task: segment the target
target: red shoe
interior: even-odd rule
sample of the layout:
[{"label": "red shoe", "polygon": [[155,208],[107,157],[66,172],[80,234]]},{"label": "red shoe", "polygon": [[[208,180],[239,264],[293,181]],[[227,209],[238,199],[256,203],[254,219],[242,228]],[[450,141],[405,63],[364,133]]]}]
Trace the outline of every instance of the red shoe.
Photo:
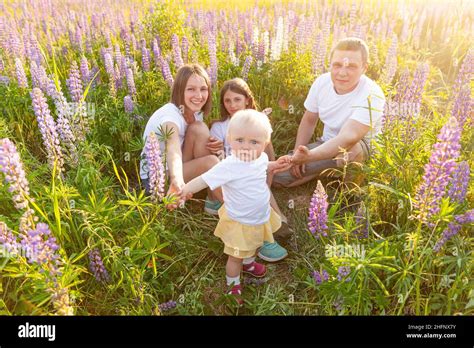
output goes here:
[{"label": "red shoe", "polygon": [[251,263],[247,265],[243,264],[243,272],[246,273],[250,274],[255,277],[260,278],[265,276],[266,272],[266,267],[262,264],[258,263],[254,261],[254,262]]},{"label": "red shoe", "polygon": [[239,306],[242,306],[244,303],[243,299],[241,297],[242,292],[242,288],[240,284],[238,285],[234,285],[230,291],[229,290],[228,294],[233,295]]}]

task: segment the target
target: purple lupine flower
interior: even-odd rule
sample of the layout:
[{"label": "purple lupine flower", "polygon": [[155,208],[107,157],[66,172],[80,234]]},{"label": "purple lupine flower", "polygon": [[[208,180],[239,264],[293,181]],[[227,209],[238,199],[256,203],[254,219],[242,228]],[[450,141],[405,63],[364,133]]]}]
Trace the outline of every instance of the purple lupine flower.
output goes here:
[{"label": "purple lupine flower", "polygon": [[133,101],[130,95],[126,95],[124,98],[124,108],[126,113],[131,114],[132,114],[134,110],[134,106]]},{"label": "purple lupine flower", "polygon": [[4,62],[2,57],[0,54],[0,72],[3,72],[5,68]]},{"label": "purple lupine flower", "polygon": [[355,220],[357,227],[355,231],[354,232],[358,239],[369,237],[368,236],[369,228],[369,224],[365,214],[367,214],[365,205],[361,204],[358,209],[355,216]]},{"label": "purple lupine flower", "polygon": [[169,301],[158,305],[160,312],[162,312],[170,310],[176,307],[177,303],[174,301],[171,300]]},{"label": "purple lupine flower", "polygon": [[161,56],[161,52],[157,39],[153,39],[152,48],[155,65],[156,68],[160,68],[161,70],[161,60],[160,62]]},{"label": "purple lupine flower", "polygon": [[442,233],[441,237],[432,249],[436,252],[439,252],[446,242],[459,232],[464,224],[472,224],[474,221],[474,209],[471,209],[463,214],[455,216],[454,221],[449,223],[446,229]]},{"label": "purple lupine flower", "polygon": [[392,41],[387,53],[385,64],[381,78],[382,82],[386,84],[390,84],[395,74],[397,67],[397,54],[398,40],[396,35],[392,36]]},{"label": "purple lupine flower", "polygon": [[321,272],[315,271],[313,271],[312,275],[317,285],[321,284],[324,282],[329,280],[329,275],[326,270],[322,270]]},{"label": "purple lupine flower", "polygon": [[10,81],[9,77],[7,76],[0,75],[0,84],[7,85],[9,85]]},{"label": "purple lupine flower", "polygon": [[37,224],[35,229],[29,229],[26,234],[21,235],[21,245],[26,254],[29,264],[37,264],[46,266],[52,275],[58,274],[59,258],[57,251],[59,247],[56,241],[56,238],[52,236],[51,232],[48,225],[41,222]]},{"label": "purple lupine flower", "polygon": [[102,260],[99,250],[95,248],[89,252],[89,261],[90,259],[89,267],[91,271],[95,277],[98,282],[101,282],[106,283],[110,281],[110,276],[105,267]]},{"label": "purple lupine flower", "polygon": [[242,43],[240,37],[237,32],[236,45],[236,53],[237,57],[241,57],[240,56],[244,49],[243,48]]},{"label": "purple lupine flower", "polygon": [[113,78],[114,74],[114,66],[112,57],[109,53],[105,53],[103,56],[104,60],[104,64],[106,71],[109,76],[109,79]]},{"label": "purple lupine flower", "polygon": [[318,180],[317,186],[314,192],[311,200],[309,209],[308,226],[310,232],[318,238],[320,235],[327,236],[327,228],[328,230],[327,222],[328,218],[327,213],[328,204],[327,199],[327,195],[321,182]]},{"label": "purple lupine flower", "polygon": [[28,86],[28,84],[25,72],[21,61],[19,58],[15,58],[15,66],[16,74],[18,85],[22,88],[27,88]]},{"label": "purple lupine flower", "polygon": [[56,122],[57,130],[61,140],[61,144],[64,145],[65,152],[68,152],[72,167],[77,164],[78,160],[76,145],[76,138],[71,128],[72,117],[73,117],[71,109],[59,86],[59,90],[57,90],[54,81],[50,79],[47,90],[48,95],[54,100],[57,118]]},{"label": "purple lupine flower", "polygon": [[165,173],[161,155],[160,144],[157,136],[153,131],[148,135],[145,147],[145,156],[147,163],[149,172],[148,175],[150,191],[150,195],[153,202],[161,201],[164,195]]},{"label": "purple lupine flower", "polygon": [[92,44],[92,41],[90,36],[86,36],[85,44],[86,48],[86,53],[90,54],[91,56],[93,52]]},{"label": "purple lupine flower", "polygon": [[242,79],[246,81],[247,81],[248,77],[248,75],[251,65],[253,61],[253,57],[250,55],[246,57],[242,71]]},{"label": "purple lupine flower", "polygon": [[470,177],[470,169],[469,165],[467,161],[462,161],[456,165],[452,178],[448,192],[448,196],[450,197],[452,201],[459,203],[463,202],[466,196]]},{"label": "purple lupine flower", "polygon": [[173,55],[173,60],[176,67],[178,70],[181,66],[185,65],[184,64],[183,60],[181,56],[181,51],[179,43],[179,39],[177,35],[175,34],[173,34],[171,39]]},{"label": "purple lupine flower", "polygon": [[69,79],[67,79],[67,86],[72,99],[74,102],[79,103],[81,100],[83,96],[83,87],[79,70],[76,61],[73,61],[71,65],[69,76]]},{"label": "purple lupine flower", "polygon": [[4,179],[5,183],[9,185],[8,191],[13,193],[13,201],[16,209],[20,210],[28,207],[29,186],[18,151],[14,143],[7,138],[0,139],[0,172],[4,173],[5,177]]},{"label": "purple lupine flower", "polygon": [[142,67],[144,71],[150,71],[150,55],[149,50],[145,47],[147,46],[143,46],[142,49]]},{"label": "purple lupine flower", "polygon": [[416,194],[416,199],[415,207],[419,209],[418,218],[425,223],[432,217],[439,212],[440,201],[444,195],[451,176],[455,169],[456,164],[455,162],[460,153],[460,134],[461,132],[456,119],[451,117],[441,130],[438,136],[438,141],[434,146],[434,150],[431,155],[430,160],[425,166],[425,172],[422,182],[418,188]]},{"label": "purple lupine flower", "polygon": [[464,86],[469,85],[474,76],[474,50],[472,47],[466,55],[459,71],[455,82],[453,88],[453,95],[457,95],[464,87]]},{"label": "purple lupine flower", "polygon": [[324,68],[326,51],[325,41],[323,39],[323,35],[321,31],[320,31],[316,37],[316,38],[314,46],[312,53],[313,54],[312,61],[313,73],[317,75],[319,75],[324,72]]},{"label": "purple lupine flower", "polygon": [[421,105],[421,99],[422,95],[428,75],[429,69],[428,64],[424,63],[423,64],[419,64],[414,74],[414,77],[409,89],[404,97],[404,101],[413,103],[415,105]]},{"label": "purple lupine flower", "polygon": [[208,38],[209,53],[210,61],[210,69],[209,73],[212,87],[213,86],[215,86],[217,82],[217,72],[218,68],[217,64],[216,47],[216,38],[214,34],[210,34]]},{"label": "purple lupine flower", "polygon": [[19,245],[15,236],[12,232],[4,222],[0,221],[0,246],[4,248],[4,250],[0,249],[0,256],[4,256],[5,257],[7,255],[2,255],[3,251],[7,253],[8,254],[17,254],[19,249]]},{"label": "purple lupine flower", "polygon": [[403,71],[397,84],[397,92],[393,100],[400,104],[402,101],[406,99],[406,95],[408,92],[410,88],[410,82],[409,84],[410,76],[410,72],[408,68],[405,68]]},{"label": "purple lupine flower", "polygon": [[[116,63],[115,65],[114,72],[114,76],[113,81],[115,81],[115,89],[118,90],[122,88],[122,76],[121,71],[118,65]],[[128,71],[125,68],[125,77],[127,73],[126,71]]]},{"label": "purple lupine flower", "polygon": [[117,43],[114,47],[114,55],[115,63],[119,65],[123,57],[120,47],[121,46]]},{"label": "purple lupine flower", "polygon": [[132,32],[130,39],[131,37],[132,48],[132,52],[135,52],[137,49],[137,41],[135,36]]},{"label": "purple lupine flower", "polygon": [[167,60],[162,57],[160,57],[160,62],[162,74],[164,79],[168,84],[171,88],[173,86],[174,80],[171,74],[170,68],[168,63]]},{"label": "purple lupine flower", "polygon": [[471,97],[471,89],[468,83],[455,95],[454,104],[452,108],[451,115],[457,119],[459,123],[460,128],[463,129],[464,125],[468,119],[469,116],[472,124],[472,118],[471,114],[473,106],[473,101]]},{"label": "purple lupine flower", "polygon": [[135,95],[136,93],[136,89],[134,79],[133,72],[131,68],[127,68],[126,71],[126,78],[128,90],[130,95]]},{"label": "purple lupine flower", "polygon": [[344,281],[348,282],[352,279],[350,277],[346,277],[350,274],[351,270],[350,266],[340,266],[338,269],[338,273],[337,278],[339,281],[346,280]]},{"label": "purple lupine flower", "polygon": [[181,43],[182,55],[184,63],[188,64],[189,46],[189,42],[186,36],[183,36]]},{"label": "purple lupine flower", "polygon": [[32,80],[32,84],[33,88],[35,87],[40,88],[45,93],[48,81],[48,80],[45,69],[42,66],[38,67],[35,61],[31,61],[30,68],[30,72]]},{"label": "purple lupine flower", "polygon": [[45,98],[41,90],[37,88],[34,88],[31,93],[32,103],[35,115],[36,115],[38,126],[42,135],[43,142],[46,149],[49,165],[53,168],[55,164],[58,169],[58,174],[62,171],[64,162],[60,146],[59,138],[55,122],[50,113],[50,111]]},{"label": "purple lupine flower", "polygon": [[84,86],[87,86],[89,83],[91,78],[88,61],[86,57],[82,55],[80,67],[81,78]]}]

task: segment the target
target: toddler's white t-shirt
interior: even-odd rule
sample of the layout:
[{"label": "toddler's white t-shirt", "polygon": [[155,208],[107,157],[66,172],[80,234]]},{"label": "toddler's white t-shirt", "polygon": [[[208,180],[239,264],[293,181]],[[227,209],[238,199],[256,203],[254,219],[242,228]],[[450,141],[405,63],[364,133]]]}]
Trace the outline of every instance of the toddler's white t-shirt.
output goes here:
[{"label": "toddler's white t-shirt", "polygon": [[[324,125],[322,140],[327,141],[335,137],[339,132],[344,124],[348,119],[352,119],[364,124],[372,127],[364,138],[370,143],[372,137],[379,133],[381,129],[382,114],[384,109],[385,98],[382,90],[373,80],[362,74],[359,83],[354,90],[346,94],[340,95],[336,93],[331,77],[329,72],[318,77],[311,87],[304,104],[305,108],[309,111],[315,113],[319,113],[319,117]],[[370,116],[367,99],[370,94],[371,100],[372,116]]]},{"label": "toddler's white t-shirt", "polygon": [[229,217],[243,224],[252,225],[259,225],[268,222],[270,218],[270,191],[266,181],[267,177],[267,171],[269,159],[266,153],[262,152],[259,158],[250,162],[245,162],[232,155],[227,157],[201,176],[211,190],[215,189],[222,186],[224,202]]}]

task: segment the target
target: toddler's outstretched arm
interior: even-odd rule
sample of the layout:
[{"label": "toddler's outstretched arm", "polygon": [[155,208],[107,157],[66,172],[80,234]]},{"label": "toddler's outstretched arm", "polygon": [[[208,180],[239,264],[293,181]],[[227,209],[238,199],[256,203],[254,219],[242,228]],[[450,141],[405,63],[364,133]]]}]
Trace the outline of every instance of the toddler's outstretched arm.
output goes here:
[{"label": "toddler's outstretched arm", "polygon": [[274,174],[280,172],[287,170],[292,167],[291,158],[291,156],[285,155],[286,156],[282,156],[276,161],[269,161],[268,165],[267,176],[267,183],[271,183]]},{"label": "toddler's outstretched arm", "polygon": [[179,192],[180,198],[181,199],[185,201],[186,200],[190,199],[194,193],[198,192],[208,187],[208,186],[201,176],[199,176],[186,183],[185,185],[181,191]]}]

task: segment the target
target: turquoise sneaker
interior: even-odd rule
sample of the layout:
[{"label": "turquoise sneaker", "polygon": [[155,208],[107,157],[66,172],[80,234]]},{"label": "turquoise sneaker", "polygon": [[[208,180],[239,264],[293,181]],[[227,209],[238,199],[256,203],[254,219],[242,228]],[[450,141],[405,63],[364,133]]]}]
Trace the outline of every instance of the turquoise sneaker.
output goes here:
[{"label": "turquoise sneaker", "polygon": [[268,262],[276,262],[281,260],[287,257],[288,253],[286,249],[282,247],[276,242],[272,243],[266,242],[264,242],[264,244],[260,249],[258,253],[258,257]]},{"label": "turquoise sneaker", "polygon": [[218,210],[221,208],[222,204],[219,200],[215,200],[213,201],[208,198],[210,197],[206,197],[204,210],[209,214],[217,216],[218,214]]}]

